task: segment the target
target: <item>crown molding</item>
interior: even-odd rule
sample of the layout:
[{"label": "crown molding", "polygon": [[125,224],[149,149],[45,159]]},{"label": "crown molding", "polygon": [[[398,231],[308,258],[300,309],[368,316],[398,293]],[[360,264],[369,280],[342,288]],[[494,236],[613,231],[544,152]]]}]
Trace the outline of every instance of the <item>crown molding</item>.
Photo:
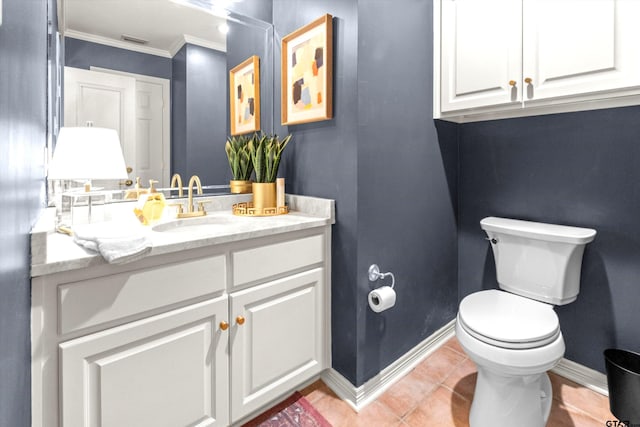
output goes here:
[{"label": "crown molding", "polygon": [[74,30],[65,30],[63,34],[64,36],[109,46],[138,52],[168,58],[173,58],[169,51],[132,43],[101,36],[95,35]]},{"label": "crown molding", "polygon": [[177,39],[170,47],[168,51],[171,57],[175,56],[178,51],[186,44],[191,44],[222,52],[226,52],[226,44],[218,43],[185,34],[183,37]]}]

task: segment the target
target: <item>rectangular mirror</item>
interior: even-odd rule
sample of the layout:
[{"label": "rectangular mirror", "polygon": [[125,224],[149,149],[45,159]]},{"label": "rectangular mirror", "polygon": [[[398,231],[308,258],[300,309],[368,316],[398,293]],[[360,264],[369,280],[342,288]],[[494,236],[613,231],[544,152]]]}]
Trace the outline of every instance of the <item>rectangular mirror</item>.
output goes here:
[{"label": "rectangular mirror", "polygon": [[[60,126],[89,126],[115,128],[119,135],[129,174],[128,180],[98,183],[104,188],[132,189],[138,176],[144,188],[150,179],[157,180],[159,189],[169,187],[171,175],[178,172],[187,180],[190,175],[198,175],[206,187],[226,186],[231,176],[224,149],[226,139],[230,132],[229,115],[229,70],[256,54],[260,60],[261,131],[273,132],[273,30],[271,24],[214,6],[213,2],[197,0],[59,0],[52,8],[52,41],[49,52],[49,123],[48,156],[50,160]],[[51,202],[53,186],[50,182],[48,189]]]}]

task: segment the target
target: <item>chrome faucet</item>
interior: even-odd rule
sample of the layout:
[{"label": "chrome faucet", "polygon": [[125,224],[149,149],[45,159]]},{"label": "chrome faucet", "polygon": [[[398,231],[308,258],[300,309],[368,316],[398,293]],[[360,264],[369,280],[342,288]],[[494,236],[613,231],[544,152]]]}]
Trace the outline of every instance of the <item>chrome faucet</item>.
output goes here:
[{"label": "chrome faucet", "polygon": [[206,212],[204,208],[204,202],[198,202],[198,209],[194,211],[193,196],[193,185],[195,184],[197,188],[197,194],[202,195],[203,193],[200,179],[197,175],[193,175],[189,180],[188,189],[188,201],[187,212],[178,213],[178,218],[188,218],[192,217],[205,216]]}]

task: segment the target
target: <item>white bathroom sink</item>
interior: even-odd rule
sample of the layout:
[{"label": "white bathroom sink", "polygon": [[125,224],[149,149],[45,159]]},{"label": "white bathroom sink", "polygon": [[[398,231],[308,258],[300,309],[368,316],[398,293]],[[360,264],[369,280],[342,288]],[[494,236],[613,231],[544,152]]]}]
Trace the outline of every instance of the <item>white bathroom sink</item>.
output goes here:
[{"label": "white bathroom sink", "polygon": [[204,216],[200,217],[178,219],[158,224],[152,227],[152,230],[158,232],[182,232],[186,231],[191,232],[205,232],[214,230],[220,226],[224,226],[230,224],[230,219],[216,216]]}]

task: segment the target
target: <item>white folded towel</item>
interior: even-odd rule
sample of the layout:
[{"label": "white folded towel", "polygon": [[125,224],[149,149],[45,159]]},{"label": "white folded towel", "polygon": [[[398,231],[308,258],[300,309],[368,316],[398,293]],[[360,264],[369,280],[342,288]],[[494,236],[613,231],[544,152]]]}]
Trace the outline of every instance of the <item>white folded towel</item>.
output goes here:
[{"label": "white folded towel", "polygon": [[103,222],[105,223],[98,223],[74,226],[73,231],[74,241],[87,249],[100,253],[107,262],[113,264],[120,264],[134,261],[142,258],[148,254],[151,250],[151,242],[147,235],[145,228],[137,223]]}]

